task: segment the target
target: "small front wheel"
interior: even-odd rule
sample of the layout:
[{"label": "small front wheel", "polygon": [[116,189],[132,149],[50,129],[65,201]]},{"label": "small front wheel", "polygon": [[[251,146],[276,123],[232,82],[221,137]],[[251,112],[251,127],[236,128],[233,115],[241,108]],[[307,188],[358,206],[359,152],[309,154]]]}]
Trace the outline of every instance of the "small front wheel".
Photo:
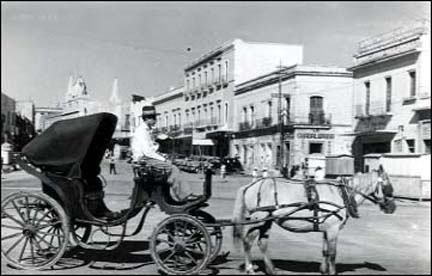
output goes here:
[{"label": "small front wheel", "polygon": [[211,254],[211,238],[205,226],[198,220],[191,216],[182,214],[170,216],[159,223],[154,230],[150,242],[150,252],[153,259],[160,270],[167,274],[187,275],[192,274],[198,274],[207,265],[210,260]]},{"label": "small front wheel", "polygon": [[61,258],[65,251],[68,243],[69,235],[69,226],[68,219],[63,208],[53,199],[45,194],[39,193],[18,192],[10,195],[2,201],[1,214],[2,219],[1,244],[1,253],[7,262],[13,266],[22,269],[37,269],[39,270],[51,267]]}]

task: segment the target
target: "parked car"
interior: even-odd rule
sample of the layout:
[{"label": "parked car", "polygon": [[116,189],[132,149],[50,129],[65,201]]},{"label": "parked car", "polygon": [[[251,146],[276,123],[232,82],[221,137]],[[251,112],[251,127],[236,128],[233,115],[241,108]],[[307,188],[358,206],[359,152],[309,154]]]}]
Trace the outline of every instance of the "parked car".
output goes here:
[{"label": "parked car", "polygon": [[226,172],[227,174],[234,173],[238,173],[243,174],[244,172],[243,166],[242,165],[238,158],[232,158],[228,157],[230,158],[224,158],[221,160],[221,164],[224,164],[226,167]]}]

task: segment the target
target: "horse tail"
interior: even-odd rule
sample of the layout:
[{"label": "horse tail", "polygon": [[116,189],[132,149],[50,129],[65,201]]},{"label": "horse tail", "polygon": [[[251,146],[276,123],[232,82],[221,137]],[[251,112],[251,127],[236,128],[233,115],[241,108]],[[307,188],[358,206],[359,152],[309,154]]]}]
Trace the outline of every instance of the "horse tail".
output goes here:
[{"label": "horse tail", "polygon": [[245,199],[244,201],[245,190],[247,186],[244,186],[239,189],[237,193],[235,202],[234,206],[232,223],[233,222],[234,223],[233,230],[233,240],[234,244],[238,249],[241,244],[240,243],[243,237],[243,226],[240,222],[244,221],[245,215]]}]

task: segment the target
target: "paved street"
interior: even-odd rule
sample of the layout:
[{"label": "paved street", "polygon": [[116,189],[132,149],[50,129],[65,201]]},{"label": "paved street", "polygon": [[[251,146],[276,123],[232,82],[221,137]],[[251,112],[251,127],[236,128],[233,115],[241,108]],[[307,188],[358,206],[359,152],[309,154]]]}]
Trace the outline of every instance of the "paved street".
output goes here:
[{"label": "paved street", "polygon": [[[380,212],[378,207],[370,204],[360,206],[361,219],[350,219],[340,235],[338,245],[337,268],[339,274],[431,274],[430,255],[430,211],[430,202],[399,201],[396,213],[392,215],[387,215]],[[44,274],[117,274],[127,275],[136,274],[158,274],[157,269],[150,256],[147,242],[154,226],[166,216],[155,207],[150,213],[141,233],[135,237],[127,238],[119,248],[111,252],[79,249],[70,251],[53,270],[43,271]],[[322,237],[319,233],[296,234],[274,227],[270,233],[269,251],[278,271],[284,274],[319,274],[319,264],[321,260],[321,249]],[[130,165],[123,162],[118,163],[118,175],[108,175],[108,162],[104,160],[101,170],[107,181],[106,194],[107,205],[114,210],[127,208],[133,185]],[[223,183],[218,175],[213,178],[213,196],[206,210],[218,218],[230,218],[237,189],[242,185],[249,182],[252,178],[241,176],[228,176],[227,181]],[[242,253],[233,247],[231,237],[231,228],[225,228],[224,233],[224,241],[222,251],[231,251],[226,260],[217,260],[208,273],[225,275],[232,274],[242,274]],[[40,189],[39,180],[20,171],[2,175],[2,198],[11,193],[21,190],[35,191]],[[2,258],[2,274],[33,274],[33,272],[17,270],[9,267]],[[202,175],[187,174],[187,178],[198,192],[201,188]],[[264,267],[258,249],[254,248],[253,252],[259,268]],[[139,219],[137,216],[128,223],[128,232],[134,231]],[[257,274],[264,274],[261,269]]]}]

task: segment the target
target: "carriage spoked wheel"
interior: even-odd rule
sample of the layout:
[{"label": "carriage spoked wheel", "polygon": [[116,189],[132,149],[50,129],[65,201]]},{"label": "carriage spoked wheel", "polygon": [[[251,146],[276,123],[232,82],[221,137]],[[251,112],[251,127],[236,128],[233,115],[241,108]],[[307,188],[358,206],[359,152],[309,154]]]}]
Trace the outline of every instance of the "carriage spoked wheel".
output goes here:
[{"label": "carriage spoked wheel", "polygon": [[[210,235],[211,241],[211,254],[210,258],[209,263],[211,263],[217,258],[222,246],[223,240],[223,236],[222,229],[220,226],[210,227],[206,226],[207,229]],[[210,214],[202,210],[196,210],[190,213],[193,216],[205,224],[206,223],[216,223],[216,219]]]},{"label": "carriage spoked wheel", "polygon": [[1,218],[1,253],[8,263],[16,268],[25,269],[43,269],[51,267],[61,258],[65,251],[68,243],[69,235],[69,226],[68,219],[63,209],[55,200],[44,194],[38,193],[18,192],[10,195],[2,201]]},{"label": "carriage spoked wheel", "polygon": [[157,265],[164,273],[169,274],[185,275],[192,274],[198,274],[207,265],[210,260],[211,254],[211,241],[210,236],[205,226],[200,221],[193,217],[188,215],[174,215],[165,219],[158,224],[154,230],[150,242],[150,252],[153,259]]}]

